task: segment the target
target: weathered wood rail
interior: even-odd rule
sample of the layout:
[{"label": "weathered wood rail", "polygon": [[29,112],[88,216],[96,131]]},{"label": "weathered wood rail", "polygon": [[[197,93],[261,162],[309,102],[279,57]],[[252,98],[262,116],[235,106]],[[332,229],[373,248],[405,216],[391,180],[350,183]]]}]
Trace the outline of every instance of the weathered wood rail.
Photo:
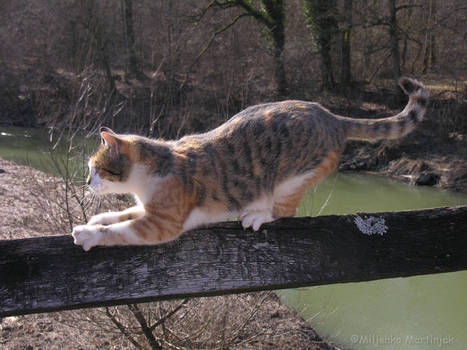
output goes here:
[{"label": "weathered wood rail", "polygon": [[203,296],[271,289],[287,288],[345,282],[365,281],[393,277],[437,273],[467,269],[467,206],[448,208],[439,208],[416,211],[285,219],[266,225],[258,232],[243,230],[237,222],[222,223],[189,232],[173,242],[157,246],[144,247],[94,248],[87,253],[73,243],[70,235],[4,241],[0,241],[0,316],[6,316],[78,308],[141,302],[189,296]]}]

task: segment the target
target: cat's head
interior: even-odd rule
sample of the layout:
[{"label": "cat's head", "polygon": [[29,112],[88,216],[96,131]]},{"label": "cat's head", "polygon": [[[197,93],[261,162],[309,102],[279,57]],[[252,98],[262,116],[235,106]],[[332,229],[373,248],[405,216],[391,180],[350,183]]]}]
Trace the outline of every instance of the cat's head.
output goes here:
[{"label": "cat's head", "polygon": [[114,192],[115,193],[121,193],[128,192],[124,185],[129,178],[132,166],[131,156],[129,142],[124,135],[118,135],[108,128],[100,128],[101,144],[98,149],[90,158],[88,163],[89,169],[89,174],[87,179],[87,183],[92,190],[97,193],[102,194]]}]

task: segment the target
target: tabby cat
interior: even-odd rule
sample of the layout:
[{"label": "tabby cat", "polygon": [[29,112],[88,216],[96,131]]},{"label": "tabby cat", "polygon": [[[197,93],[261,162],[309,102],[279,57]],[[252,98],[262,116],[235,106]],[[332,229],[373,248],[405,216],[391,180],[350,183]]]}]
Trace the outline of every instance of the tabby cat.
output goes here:
[{"label": "tabby cat", "polygon": [[87,182],[92,191],[100,194],[111,193],[134,193],[137,205],[120,212],[107,212],[92,217],[86,225],[76,226],[72,233],[75,244],[81,245],[86,251],[95,246],[132,245],[144,245],[155,244],[172,240],[183,232],[201,225],[238,217],[244,228],[251,228],[256,231],[265,223],[284,217],[293,216],[302,197],[308,187],[323,179],[335,169],[346,141],[350,139],[374,141],[380,139],[394,139],[406,135],[422,120],[427,108],[428,94],[421,83],[409,78],[402,78],[399,85],[409,97],[409,101],[403,111],[392,117],[380,119],[354,119],[335,115],[317,103],[298,101],[287,101],[257,105],[245,109],[217,128],[206,133],[186,136],[176,141],[155,140],[139,136],[117,134],[107,128],[100,128],[102,144],[89,161],[90,173]]}]

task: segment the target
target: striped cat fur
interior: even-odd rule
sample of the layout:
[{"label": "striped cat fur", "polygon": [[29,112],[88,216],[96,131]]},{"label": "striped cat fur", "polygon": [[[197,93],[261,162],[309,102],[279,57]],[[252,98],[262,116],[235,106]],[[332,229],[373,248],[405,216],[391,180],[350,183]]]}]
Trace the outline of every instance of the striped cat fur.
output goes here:
[{"label": "striped cat fur", "polygon": [[410,98],[402,112],[394,116],[380,119],[356,119],[335,115],[317,103],[298,101],[289,101],[261,104],[247,108],[214,130],[201,134],[190,135],[174,141],[153,140],[142,136],[117,134],[107,128],[100,128],[102,144],[89,161],[88,185],[96,193],[134,193],[137,205],[124,211],[104,213],[93,216],[86,225],[76,226],[73,231],[74,242],[87,250],[94,246],[159,244],[176,238],[183,232],[199,226],[237,217],[244,227],[259,230],[262,224],[283,217],[293,216],[304,193],[310,186],[319,182],[335,170],[347,140],[374,140],[399,138],[411,132],[425,115],[429,94],[420,82],[409,78],[402,78],[399,85]]}]

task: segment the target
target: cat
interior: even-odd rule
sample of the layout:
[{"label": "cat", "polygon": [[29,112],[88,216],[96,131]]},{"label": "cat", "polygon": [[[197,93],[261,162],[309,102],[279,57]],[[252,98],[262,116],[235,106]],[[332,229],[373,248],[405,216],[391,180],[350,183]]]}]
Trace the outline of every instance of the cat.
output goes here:
[{"label": "cat", "polygon": [[403,78],[398,82],[410,99],[403,111],[392,117],[377,119],[355,119],[335,115],[317,103],[298,101],[288,101],[261,104],[245,109],[217,128],[205,133],[186,136],[176,141],[155,140],[135,135],[120,135],[105,127],[99,129],[102,142],[95,154],[90,157],[87,184],[95,193],[134,193],[137,205],[120,212],[102,213],[92,217],[86,225],[76,226],[73,230],[74,243],[83,247],[86,251],[95,246],[132,245],[144,245],[157,244],[175,239],[183,232],[202,225],[237,217],[245,229],[250,227],[256,231],[264,224],[278,218],[294,216],[298,205],[308,187],[317,183],[335,170],[347,140],[362,140],[395,139],[408,134],[424,117],[428,102],[428,93],[422,84],[415,79]]}]

